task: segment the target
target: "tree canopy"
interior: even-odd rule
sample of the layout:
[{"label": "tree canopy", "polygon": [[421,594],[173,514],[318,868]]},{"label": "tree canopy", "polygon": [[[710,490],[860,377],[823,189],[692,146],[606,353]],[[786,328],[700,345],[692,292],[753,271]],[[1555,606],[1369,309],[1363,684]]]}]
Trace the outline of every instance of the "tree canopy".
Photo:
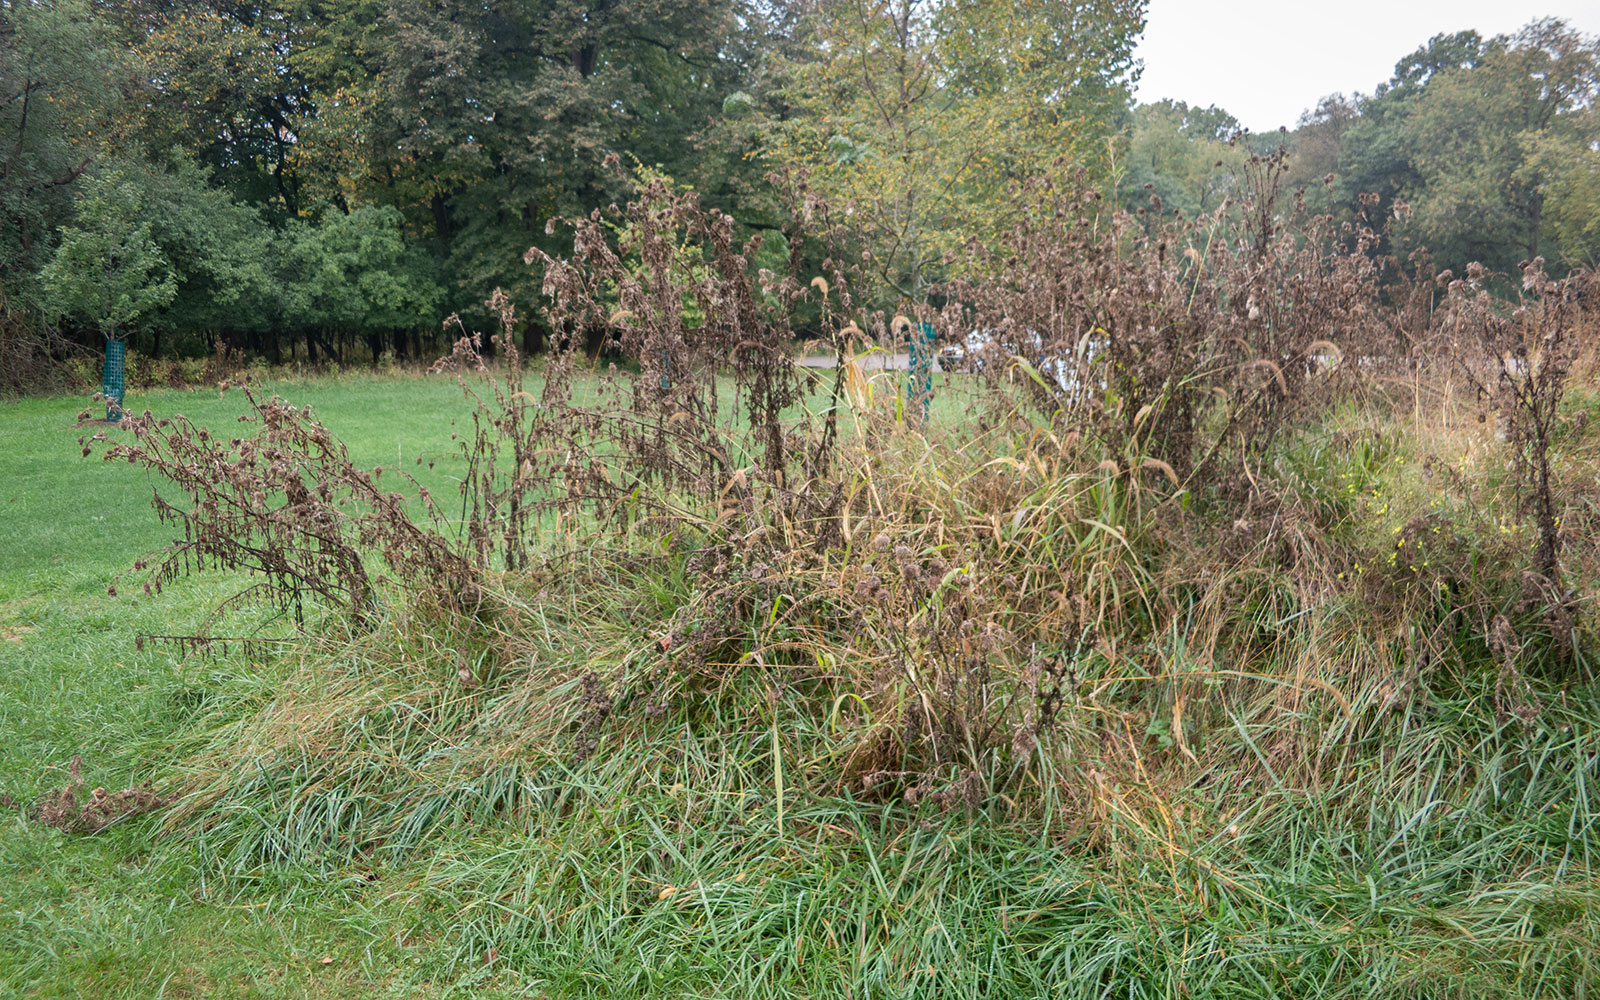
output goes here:
[{"label": "tree canopy", "polygon": [[1018,187],[1035,178],[1095,186],[1124,206],[1195,215],[1229,209],[1253,154],[1282,145],[1309,209],[1388,222],[1386,253],[1428,248],[1438,265],[1458,268],[1473,259],[1507,272],[1521,259],[1544,255],[1555,269],[1600,261],[1600,43],[1548,18],[1508,35],[1440,34],[1416,47],[1371,94],[1331,95],[1286,135],[1247,137],[1227,110],[1171,100],[1133,105],[1145,0],[533,0],[515,5],[413,0],[281,0],[243,5],[217,0],[0,0],[0,302],[9,323],[59,323],[89,340],[110,328],[130,335],[138,351],[202,351],[217,337],[274,359],[414,352],[448,313],[480,326],[496,287],[520,303],[537,299],[540,278],[522,261],[530,247],[561,254],[572,230],[552,223],[627,200],[638,176],[671,178],[752,231],[774,235],[760,262],[778,268],[790,256],[817,270],[827,250],[777,239],[784,189],[827,202],[848,233],[872,302],[886,306],[922,300],[967,240],[992,240],[1017,222]]}]

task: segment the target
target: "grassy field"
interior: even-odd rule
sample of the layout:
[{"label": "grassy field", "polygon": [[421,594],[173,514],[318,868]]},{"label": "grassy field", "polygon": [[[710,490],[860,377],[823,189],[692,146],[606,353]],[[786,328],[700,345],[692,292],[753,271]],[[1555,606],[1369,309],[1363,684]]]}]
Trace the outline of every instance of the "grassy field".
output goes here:
[{"label": "grassy field", "polygon": [[[107,585],[172,537],[150,509],[151,480],[137,468],[80,457],[79,438],[100,428],[77,426],[83,399],[55,398],[0,404],[0,497],[7,537],[0,548],[0,788],[9,804],[0,820],[0,995],[128,997],[173,996],[349,996],[392,987],[395,995],[429,995],[462,978],[456,942],[411,907],[421,870],[411,867],[379,881],[313,866],[280,866],[225,880],[194,844],[160,836],[158,820],[138,819],[90,836],[67,834],[25,819],[23,806],[66,782],[68,761],[81,754],[87,785],[119,788],[171,777],[196,722],[198,705],[240,704],[269,699],[286,666],[229,654],[201,656],[158,642],[135,648],[138,634],[188,634],[209,623],[216,634],[281,635],[284,623],[266,612],[236,612],[224,623],[210,622],[211,611],[243,584],[227,574],[179,579],[154,598],[127,584],[112,598]],[[364,466],[401,465],[441,497],[452,497],[464,464],[452,435],[471,412],[458,386],[448,378],[354,376],[266,383],[263,390],[311,408]],[[248,408],[238,392],[165,390],[129,396],[129,409],[189,417],[202,426],[229,428]]]},{"label": "grassy field", "polygon": [[[1041,810],[919,807],[896,797],[857,796],[824,780],[859,743],[849,698],[808,686],[734,688],[631,729],[601,753],[576,755],[546,739],[545,703],[582,705],[576,677],[635,662],[641,627],[691,605],[686,574],[670,558],[646,574],[610,564],[521,608],[516,639],[528,676],[463,692],[454,672],[471,641],[390,619],[349,643],[307,644],[282,657],[196,656],[133,636],[192,631],[239,580],[191,578],[150,599],[128,587],[109,598],[107,580],[164,540],[141,471],[78,458],[75,400],[34,400],[0,407],[0,496],[9,536],[0,547],[0,787],[12,800],[0,832],[0,996],[133,996],[1479,997],[1584,995],[1600,970],[1600,888],[1592,853],[1600,847],[1600,699],[1590,685],[1543,685],[1544,711],[1529,725],[1503,718],[1490,685],[1442,671],[1426,697],[1397,698],[1386,642],[1359,635],[1366,596],[1333,591],[1311,610],[1268,603],[1226,612],[1253,620],[1279,674],[1245,661],[1200,669],[1198,640],[1178,630],[1091,681],[1133,709],[1102,724],[1088,695],[1037,778]],[[468,408],[448,380],[363,377],[272,385],[291,402],[309,404],[363,464],[403,462],[443,496],[460,468],[449,434]],[[1285,457],[1279,472],[1339,512],[1352,550],[1440,501],[1418,442],[1398,432],[1348,448],[1350,414]],[[176,833],[147,816],[86,836],[28,821],[20,805],[63,783],[74,754],[90,787],[210,782],[216,794]],[[914,450],[904,439],[884,502],[915,509],[919,484],[970,500],[990,466]],[[1087,512],[1030,539],[1066,572],[1114,559],[1127,538]],[[239,398],[173,391],[130,402],[222,429],[242,410]],[[1045,475],[992,530],[999,552],[1036,521],[1057,485]],[[229,617],[226,631],[281,634],[283,623],[248,608]],[[353,834],[386,829],[376,849]],[[959,400],[935,418],[959,423]]]},{"label": "grassy field", "polygon": [[[0,551],[0,789],[20,803],[65,783],[68,760],[81,753],[87,783],[115,789],[167,774],[198,699],[216,694],[243,699],[271,689],[274,669],[230,655],[204,659],[155,643],[135,649],[135,634],[181,634],[195,630],[238,581],[203,577],[177,582],[155,599],[126,586],[115,599],[106,593],[112,578],[169,538],[150,509],[150,484],[141,470],[79,457],[77,419],[82,400],[53,398],[0,406],[0,473],[7,536]],[[25,820],[11,807],[0,840],[0,994],[52,996],[345,996],[393,979],[405,968],[380,888],[286,869],[226,886],[210,880],[192,845],[160,840],[154,821],[138,820],[92,836],[73,836]],[[467,412],[458,387],[446,379],[352,378],[340,381],[275,383],[268,387],[298,404],[309,404],[367,465],[422,458],[436,463],[431,476],[444,494],[455,458],[450,420]],[[236,393],[166,391],[129,399],[129,406],[187,415],[204,425],[227,428],[246,407]],[[228,624],[275,634],[275,623],[244,616]]]}]

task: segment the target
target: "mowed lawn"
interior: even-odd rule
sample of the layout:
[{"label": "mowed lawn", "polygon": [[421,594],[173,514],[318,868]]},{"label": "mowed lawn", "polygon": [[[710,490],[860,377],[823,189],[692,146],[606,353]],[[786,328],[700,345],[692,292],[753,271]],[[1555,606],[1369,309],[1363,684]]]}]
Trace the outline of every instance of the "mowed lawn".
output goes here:
[{"label": "mowed lawn", "polygon": [[[82,457],[77,439],[98,429],[74,427],[86,400],[61,398],[0,404],[0,788],[6,797],[0,816],[0,996],[366,996],[404,972],[411,996],[428,975],[403,961],[406,951],[426,951],[425,944],[398,940],[383,912],[384,887],[344,885],[313,872],[275,872],[270,880],[221,890],[192,846],[158,836],[158,819],[144,818],[92,835],[67,835],[23,818],[27,803],[66,782],[69,760],[81,754],[86,786],[114,789],[169,775],[181,749],[174,742],[206,699],[247,701],[272,689],[272,670],[235,654],[202,658],[161,642],[135,647],[137,634],[182,634],[200,629],[212,608],[239,587],[240,579],[208,574],[176,582],[149,598],[130,574],[114,598],[106,592],[114,577],[173,537],[150,507],[151,480],[137,467]],[[452,433],[471,410],[453,378],[348,377],[336,380],[267,383],[262,390],[310,407],[364,465],[403,463],[442,497],[455,496],[452,477],[462,465]],[[182,415],[225,433],[248,408],[242,395],[212,390],[131,394],[130,409]],[[226,631],[282,632],[266,609],[246,609],[226,620]]]},{"label": "mowed lawn", "polygon": [[[288,626],[267,608],[245,607],[215,621],[211,611],[247,582],[239,575],[207,573],[170,582],[159,596],[146,596],[132,564],[166,545],[180,528],[160,524],[151,506],[152,478],[136,466],[81,456],[80,438],[108,428],[76,426],[87,398],[54,398],[0,404],[0,781],[0,996],[154,997],[424,996],[449,994],[462,980],[460,968],[446,969],[446,943],[421,932],[411,905],[414,872],[395,872],[371,882],[333,870],[274,868],[248,880],[218,878],[201,845],[160,834],[159,817],[140,818],[92,835],[64,833],[24,818],[31,802],[67,782],[69,761],[81,755],[85,788],[121,788],[180,774],[185,740],[202,712],[246,712],[272,697],[279,669],[232,652],[198,656],[171,643],[134,643],[137,635],[227,634],[280,635]],[[359,466],[401,466],[449,504],[466,464],[453,433],[470,431],[471,404],[451,377],[345,375],[341,378],[266,382],[259,391],[307,407],[343,441]],[[183,416],[226,435],[249,408],[241,393],[172,390],[129,394],[129,410]],[[935,424],[964,420],[968,381],[938,378]],[[879,405],[893,408],[904,375],[882,372],[873,379]],[[496,996],[496,976],[473,975],[470,996]],[[832,372],[816,372],[814,391],[832,384]],[[116,597],[107,591],[122,573]]]},{"label": "mowed lawn", "polygon": [[[0,627],[7,631],[0,653],[0,672],[4,677],[0,724],[10,736],[0,766],[0,784],[14,796],[33,793],[54,780],[37,773],[76,754],[125,758],[117,749],[146,730],[139,717],[169,695],[161,680],[176,675],[175,651],[134,650],[135,633],[174,634],[198,627],[213,601],[238,582],[200,577],[177,582],[156,598],[145,596],[131,568],[135,560],[165,546],[181,528],[160,524],[151,506],[152,478],[136,466],[81,455],[78,439],[102,430],[114,440],[121,432],[115,428],[75,427],[82,400],[50,399],[0,405],[0,497],[6,527],[0,541]],[[462,464],[452,432],[470,412],[459,388],[448,378],[357,378],[342,380],[270,383],[262,391],[305,406],[347,444],[355,461],[364,466],[402,464],[443,498],[455,495],[453,475]],[[162,415],[183,415],[222,434],[248,429],[237,421],[249,408],[240,392],[165,391],[129,398],[130,408]],[[107,590],[119,573],[127,573],[115,598]]]}]

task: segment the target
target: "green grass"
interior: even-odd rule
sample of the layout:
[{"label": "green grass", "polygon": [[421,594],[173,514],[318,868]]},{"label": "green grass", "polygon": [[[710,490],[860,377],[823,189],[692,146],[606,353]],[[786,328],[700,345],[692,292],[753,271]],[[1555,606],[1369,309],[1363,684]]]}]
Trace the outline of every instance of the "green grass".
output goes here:
[{"label": "green grass", "polygon": [[[208,658],[132,641],[136,632],[188,632],[240,581],[195,577],[151,600],[130,587],[109,598],[106,581],[163,540],[140,471],[77,457],[76,400],[36,400],[0,407],[0,487],[9,533],[0,555],[0,789],[23,803],[64,782],[67,760],[81,753],[91,787],[192,776],[213,795],[178,834],[147,816],[90,836],[63,834],[9,812],[0,823],[0,996],[1063,997],[1583,997],[1599,971],[1600,696],[1582,684],[1545,690],[1544,712],[1530,725],[1498,718],[1490,687],[1441,675],[1426,698],[1386,699],[1382,646],[1326,670],[1343,694],[1284,698],[1281,683],[1191,681],[1194,762],[1157,743],[1180,690],[1170,677],[1190,656],[1182,629],[1143,652],[1168,670],[1098,677],[1154,711],[1143,749],[1151,769],[1099,772],[1101,730],[1065,725],[1039,779],[1041,809],[966,811],[853,799],[822,780],[856,740],[815,689],[736,689],[676,709],[585,756],[539,738],[535,699],[576,704],[575,677],[602,664],[627,664],[645,626],[689,601],[683,563],[663,556],[647,573],[596,573],[523,609],[521,644],[537,658],[527,680],[467,693],[454,684],[455,661],[477,642],[391,616],[358,642],[314,645],[254,662],[234,651]],[[444,379],[354,378],[271,387],[319,414],[364,465],[401,461],[444,496],[456,471],[450,420],[468,412],[455,385]],[[1399,514],[1362,522],[1377,507],[1342,491],[1400,497],[1416,464],[1401,434],[1376,457],[1316,442],[1289,458],[1303,494],[1383,542]],[[1271,633],[1284,664],[1368,613],[1352,595],[1302,615],[1266,599],[1228,612]],[[130,402],[221,428],[241,411],[239,398],[164,392]],[[282,630],[265,611],[239,609],[227,629]],[[946,403],[935,420],[958,421],[960,403]],[[305,709],[299,730],[281,716]]]},{"label": "green grass", "polygon": [[[6,537],[0,547],[0,790],[23,804],[66,782],[66,764],[81,753],[88,784],[116,788],[166,776],[175,761],[176,742],[207,698],[244,701],[270,695],[274,667],[244,662],[235,654],[195,658],[164,644],[135,649],[137,633],[182,634],[198,628],[213,607],[237,588],[238,580],[205,576],[177,582],[153,599],[126,584],[115,599],[106,593],[112,578],[171,537],[150,510],[150,482],[134,467],[81,458],[77,438],[95,429],[75,429],[80,399],[38,399],[0,405],[0,503],[5,511]],[[278,873],[273,891],[209,884],[192,846],[160,839],[152,820],[137,820],[94,836],[71,836],[23,820],[11,809],[0,833],[0,995],[79,996],[335,996],[392,978],[395,969],[385,923],[368,909],[375,892],[328,885],[320,874]],[[468,412],[458,388],[447,379],[355,378],[332,382],[272,383],[266,389],[311,406],[365,464],[405,461],[444,490],[456,461],[449,421]],[[129,406],[163,415],[183,413],[208,426],[227,428],[246,407],[238,394],[168,391],[129,398]],[[231,629],[279,631],[265,612],[243,612],[227,623]],[[336,968],[316,962],[327,953],[340,955]]]},{"label": "green grass", "polygon": [[[0,404],[0,500],[6,526],[0,561],[0,791],[22,806],[64,783],[70,758],[82,755],[86,783],[114,789],[170,776],[198,719],[242,712],[270,698],[284,670],[278,664],[245,662],[237,653],[198,657],[166,644],[134,648],[137,634],[185,634],[206,625],[211,610],[241,586],[238,578],[208,575],[173,582],[154,598],[125,583],[115,598],[106,592],[113,579],[172,537],[150,508],[151,481],[137,468],[81,457],[78,439],[103,428],[75,426],[87,400],[57,397]],[[345,995],[396,982],[426,992],[441,952],[408,928],[414,917],[385,902],[388,885],[333,879],[318,865],[277,868],[266,876],[220,881],[194,845],[159,836],[154,820],[140,819],[92,836],[67,835],[22,819],[21,807],[8,811],[0,838],[0,995],[140,997],[221,995],[256,996]],[[400,466],[447,499],[464,465],[451,435],[471,414],[458,386],[449,378],[349,376],[338,380],[273,381],[261,387],[311,410],[345,442],[357,464]],[[240,393],[170,390],[129,394],[129,410],[188,416],[201,425],[225,430],[248,409]],[[269,611],[235,611],[219,633],[277,635],[283,629]],[[322,967],[318,958],[338,954],[337,967]]]}]

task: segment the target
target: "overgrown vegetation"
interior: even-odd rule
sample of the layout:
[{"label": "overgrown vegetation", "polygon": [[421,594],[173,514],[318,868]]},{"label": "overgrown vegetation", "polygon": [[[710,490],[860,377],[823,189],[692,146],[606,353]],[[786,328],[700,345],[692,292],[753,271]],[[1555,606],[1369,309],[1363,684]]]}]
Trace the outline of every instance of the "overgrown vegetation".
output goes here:
[{"label": "overgrown vegetation", "polygon": [[[310,868],[401,885],[401,923],[433,937],[456,984],[569,994],[976,994],[1577,995],[1594,980],[1596,815],[1595,523],[1600,497],[1588,373],[1599,322],[1591,274],[1553,281],[1529,261],[1517,303],[1497,302],[1480,267],[1459,278],[1379,255],[1381,231],[1309,215],[1284,193],[1282,156],[1255,157],[1241,204],[1187,222],[1125,212],[1088,190],[1037,184],[1004,240],[981,248],[938,310],[870,314],[850,292],[857,270],[763,272],[724,216],[656,181],[610,225],[579,219],[572,259],[542,258],[553,353],[533,380],[516,363],[512,302],[498,296],[500,363],[465,336],[440,367],[467,391],[473,430],[462,434],[461,518],[449,525],[442,500],[385,493],[302,410],[252,397],[253,434],[228,440],[184,421],[134,420],[108,453],[176,479],[157,507],[188,526],[171,556],[199,555],[322,599],[323,614],[277,668],[279,683],[188,728],[181,771],[162,775],[163,827],[224,882]],[[868,372],[852,345],[864,330],[900,337],[918,321],[971,350],[972,374],[943,378],[927,421],[901,374]],[[811,378],[784,351],[798,310],[822,318],[840,368]],[[598,327],[623,363],[591,376],[585,344]],[[831,217],[807,196],[797,226]]]},{"label": "overgrown vegetation", "polygon": [[[1548,19],[1488,41],[1469,31],[1430,40],[1373,97],[1333,98],[1271,144],[1242,134],[1226,111],[1168,102],[1129,111],[1139,0],[613,4],[0,2],[0,393],[93,389],[98,339],[129,335],[128,386],[216,386],[83,431],[74,480],[30,456],[71,420],[35,401],[27,429],[0,427],[14,549],[0,546],[0,803],[10,825],[0,844],[0,993],[216,994],[230,977],[262,995],[375,991],[474,996],[1583,997],[1597,980],[1600,821],[1600,548],[1600,278],[1595,272],[1597,44]],[[119,533],[126,474],[146,476],[160,534]],[[283,360],[320,370],[315,387],[269,381]],[[357,360],[397,381],[348,378]]]}]

